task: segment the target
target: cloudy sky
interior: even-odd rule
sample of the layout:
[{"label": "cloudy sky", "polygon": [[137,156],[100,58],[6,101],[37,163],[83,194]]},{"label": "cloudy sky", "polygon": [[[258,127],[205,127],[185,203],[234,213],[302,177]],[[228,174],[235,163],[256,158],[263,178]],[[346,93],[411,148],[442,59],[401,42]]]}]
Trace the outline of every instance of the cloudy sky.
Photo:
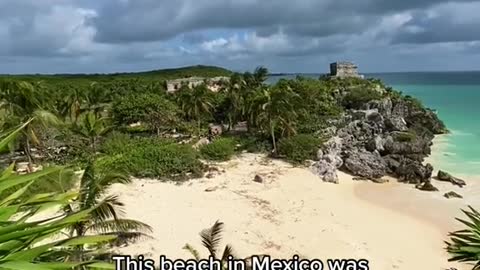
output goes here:
[{"label": "cloudy sky", "polygon": [[274,72],[325,72],[329,63],[338,60],[351,60],[358,64],[363,72],[389,71],[460,70],[480,70],[480,1],[456,0],[447,1],[439,0],[0,0],[0,73],[55,73],[136,71],[199,64],[218,65],[240,71],[248,70],[263,64]]}]

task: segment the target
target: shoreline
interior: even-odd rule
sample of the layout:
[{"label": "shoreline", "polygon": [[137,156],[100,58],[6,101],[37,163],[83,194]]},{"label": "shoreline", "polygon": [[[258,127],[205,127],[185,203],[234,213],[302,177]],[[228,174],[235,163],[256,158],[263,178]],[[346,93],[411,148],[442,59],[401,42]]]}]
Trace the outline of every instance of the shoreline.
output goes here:
[{"label": "shoreline", "polygon": [[[420,191],[410,184],[400,183],[394,178],[389,178],[389,182],[382,185],[372,185],[369,183],[363,183],[357,186],[356,193],[359,198],[374,204],[391,209],[427,221],[438,229],[442,234],[446,235],[450,232],[457,229],[463,225],[455,220],[455,217],[463,218],[464,216],[460,209],[465,209],[470,205],[478,209],[480,206],[480,175],[459,174],[446,171],[466,181],[466,186],[461,188],[450,183],[437,180],[432,177],[431,183],[440,190],[437,192],[432,192]],[[434,167],[433,176],[436,176],[439,170],[445,170],[441,160],[448,146],[450,133],[441,135],[436,135],[433,142],[431,155],[425,159],[424,164],[429,163]],[[443,196],[445,193],[453,191],[463,196],[463,199],[448,199]]]},{"label": "shoreline", "polygon": [[[114,185],[111,191],[117,193],[125,204],[126,217],[141,220],[153,227],[152,238],[119,249],[121,253],[133,255],[142,254],[153,259],[163,254],[170,258],[190,259],[190,254],[181,248],[187,243],[199,250],[203,258],[207,255],[201,243],[198,233],[218,220],[225,223],[224,243],[231,244],[239,257],[246,257],[255,254],[267,254],[277,258],[291,258],[295,253],[305,258],[333,259],[352,258],[369,260],[371,269],[444,269],[455,267],[460,270],[468,267],[447,262],[448,256],[443,249],[445,236],[434,221],[410,209],[417,204],[404,205],[405,201],[423,203],[418,197],[430,203],[424,205],[442,213],[443,220],[454,220],[438,203],[437,199],[422,191],[414,192],[404,184],[400,190],[395,183],[379,184],[352,180],[352,176],[339,171],[340,185],[323,182],[307,168],[294,167],[282,161],[269,159],[257,154],[243,154],[228,162],[218,164],[219,171],[210,178],[202,178],[181,184],[165,183],[150,179],[137,179],[128,186]],[[252,182],[256,174],[264,179],[263,183]],[[452,204],[450,200],[443,198],[445,204]]]}]

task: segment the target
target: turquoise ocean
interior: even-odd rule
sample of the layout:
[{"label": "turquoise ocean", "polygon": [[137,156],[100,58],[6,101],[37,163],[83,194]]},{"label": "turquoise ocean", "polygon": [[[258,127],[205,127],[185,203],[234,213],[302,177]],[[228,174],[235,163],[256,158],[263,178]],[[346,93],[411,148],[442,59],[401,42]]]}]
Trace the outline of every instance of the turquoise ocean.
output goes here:
[{"label": "turquoise ocean", "polygon": [[[427,106],[436,110],[439,116],[445,123],[451,134],[440,137],[435,141],[438,151],[434,153],[435,158],[431,161],[436,169],[442,169],[456,174],[480,176],[480,71],[476,72],[422,72],[365,74],[366,77],[379,78],[394,89],[415,97],[422,101]],[[292,78],[296,75],[288,75],[284,76],[271,76],[268,82],[272,83],[281,78]],[[305,76],[318,78],[321,74],[301,74]]]}]

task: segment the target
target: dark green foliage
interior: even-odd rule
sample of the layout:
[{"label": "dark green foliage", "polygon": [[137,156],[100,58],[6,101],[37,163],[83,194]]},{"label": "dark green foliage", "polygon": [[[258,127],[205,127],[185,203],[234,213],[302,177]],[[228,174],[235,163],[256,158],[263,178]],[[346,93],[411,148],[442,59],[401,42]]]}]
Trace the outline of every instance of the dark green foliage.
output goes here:
[{"label": "dark green foliage", "polygon": [[97,166],[118,171],[123,171],[129,174],[139,177],[182,178],[182,179],[190,175],[194,176],[198,176],[202,174],[203,167],[202,163],[198,160],[198,153],[189,145],[180,145],[168,140],[153,138],[128,138],[123,135],[116,134],[108,139],[103,146],[102,150],[108,155],[98,161]]},{"label": "dark green foliage", "polygon": [[337,117],[342,112],[343,108],[339,106],[333,94],[333,89],[328,87],[323,81],[302,77],[298,77],[294,80],[286,81],[291,89],[300,96],[301,102],[296,105],[299,116],[298,119],[298,132],[303,133],[313,133],[318,131],[327,126],[326,120]]},{"label": "dark green foliage", "polygon": [[262,134],[257,134],[256,136],[252,135],[236,136],[235,139],[238,143],[240,145],[237,149],[237,151],[246,151],[250,153],[269,153],[271,152],[273,148],[271,140],[267,137],[260,135]]},{"label": "dark green foliage", "polygon": [[230,138],[220,138],[215,140],[211,144],[203,145],[200,149],[201,157],[209,160],[220,161],[227,161],[232,157],[235,152],[236,141]]},{"label": "dark green foliage", "polygon": [[121,126],[139,122],[143,123],[143,124],[159,134],[163,130],[172,129],[178,121],[179,110],[175,103],[172,102],[163,95],[148,93],[143,94],[131,95],[120,99],[113,104],[112,113],[114,119],[117,125]]},{"label": "dark green foliage", "polygon": [[301,101],[300,96],[294,92],[292,90],[284,80],[272,87],[263,86],[255,92],[250,103],[249,112],[252,126],[256,127],[262,134],[269,134],[272,141],[274,152],[277,152],[276,142],[278,138],[294,135],[297,131],[297,122],[299,115],[299,105]]},{"label": "dark green foliage", "polygon": [[423,109],[425,108],[421,101],[416,98],[409,95],[405,95],[407,96],[404,96],[404,100],[411,106],[416,109]]},{"label": "dark green foliage", "polygon": [[447,246],[446,249],[452,256],[448,261],[455,261],[473,263],[473,270],[480,269],[480,213],[476,210],[473,207],[469,206],[469,210],[462,210],[463,212],[468,218],[467,220],[457,218],[457,220],[466,226],[466,228],[462,230],[456,231],[449,234],[451,242],[446,242]]},{"label": "dark green foliage", "polygon": [[301,163],[307,160],[315,160],[317,152],[321,144],[321,140],[311,135],[305,134],[299,134],[288,138],[284,138],[279,141],[279,155],[289,161],[293,163]]},{"label": "dark green foliage", "polygon": [[4,75],[3,77],[27,81],[32,80],[39,81],[39,80],[56,82],[71,81],[76,80],[85,84],[92,81],[107,81],[125,79],[136,79],[140,78],[153,80],[154,79],[158,80],[165,79],[174,79],[195,76],[211,77],[220,76],[229,76],[232,72],[226,69],[220,67],[200,65],[195,66],[191,66],[178,68],[155,70],[143,72],[119,73],[107,74],[68,74],[46,75]]},{"label": "dark green foliage", "polygon": [[101,147],[101,150],[103,153],[115,155],[115,154],[122,153],[129,144],[132,143],[132,139],[130,135],[119,132],[112,132],[107,138],[104,142]]},{"label": "dark green foliage", "polygon": [[205,84],[201,84],[191,89],[185,86],[184,86],[178,91],[173,95],[178,105],[186,120],[191,121],[197,121],[197,130],[200,134],[202,125],[202,120],[211,119],[212,115],[213,115],[216,98],[214,93],[208,89]]},{"label": "dark green foliage", "polygon": [[368,102],[373,100],[377,100],[382,98],[382,94],[378,91],[374,89],[364,88],[356,88],[354,89],[348,90],[348,92],[343,99],[343,104],[346,108],[357,109],[361,107],[364,104]]},{"label": "dark green foliage", "polygon": [[397,141],[402,142],[411,142],[415,140],[417,135],[416,134],[416,133],[412,131],[407,131],[409,132],[399,132],[394,135],[394,139]]}]

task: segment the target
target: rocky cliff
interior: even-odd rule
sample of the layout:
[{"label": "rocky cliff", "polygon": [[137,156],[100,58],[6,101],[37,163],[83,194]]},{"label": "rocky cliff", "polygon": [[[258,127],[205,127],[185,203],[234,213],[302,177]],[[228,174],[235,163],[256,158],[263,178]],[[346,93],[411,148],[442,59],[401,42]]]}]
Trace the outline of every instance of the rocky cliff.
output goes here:
[{"label": "rocky cliff", "polygon": [[[445,133],[446,129],[443,123],[432,110],[426,108],[418,101],[408,96],[405,96],[377,84],[375,88],[368,91],[377,91],[377,98],[359,104],[354,108],[347,108],[341,118],[331,123],[331,127],[327,129],[327,135],[329,139],[318,153],[318,161],[313,164],[312,168],[324,181],[338,183],[337,170],[343,170],[361,178],[377,181],[384,176],[389,175],[395,176],[401,181],[421,185],[428,183],[434,168],[429,164],[423,165],[424,158],[430,154],[432,142],[435,134]],[[357,91],[358,89],[343,88],[337,98],[339,102],[352,91]]]}]

